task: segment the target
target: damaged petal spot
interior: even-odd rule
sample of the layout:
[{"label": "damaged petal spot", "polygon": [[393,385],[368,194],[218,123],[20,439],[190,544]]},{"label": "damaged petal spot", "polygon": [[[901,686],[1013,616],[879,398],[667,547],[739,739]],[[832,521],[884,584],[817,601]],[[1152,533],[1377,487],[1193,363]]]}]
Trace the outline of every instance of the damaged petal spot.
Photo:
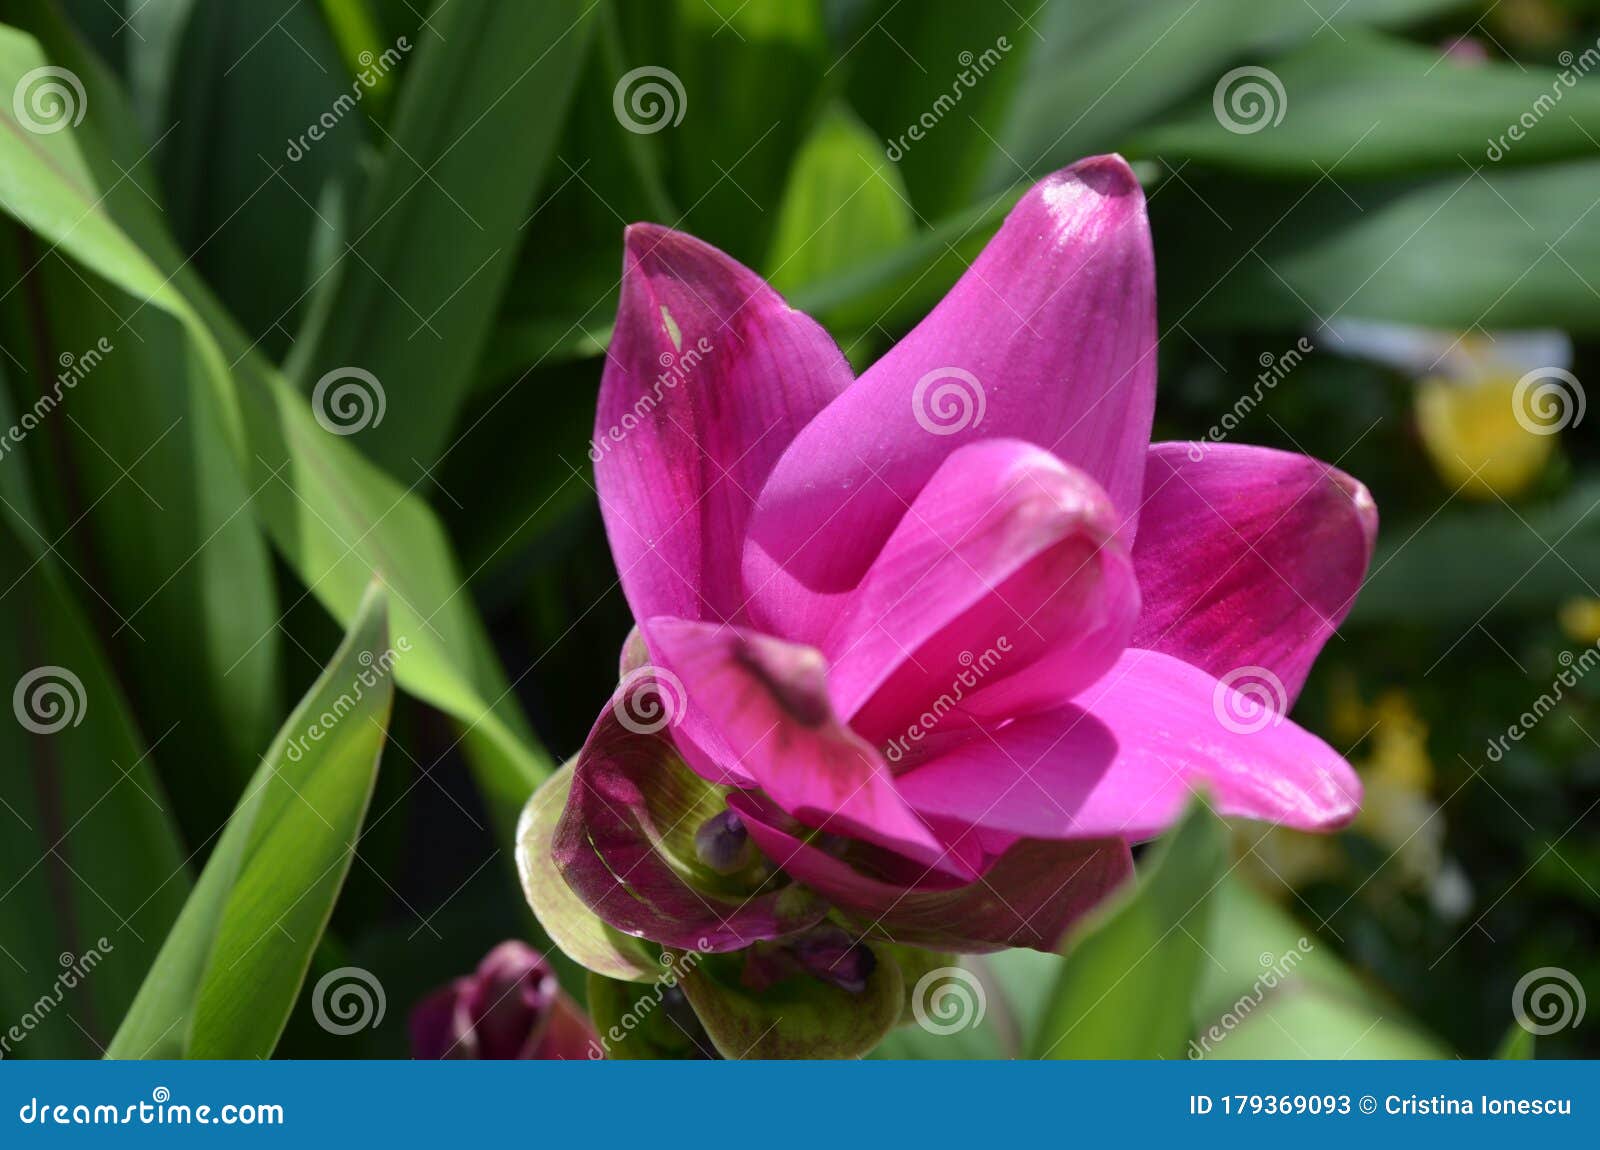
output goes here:
[{"label": "damaged petal spot", "polygon": [[740,638],[734,653],[738,664],[749,672],[784,712],[802,726],[813,729],[823,727],[833,715],[826,687],[826,660],[816,649],[766,643],[757,638]]}]

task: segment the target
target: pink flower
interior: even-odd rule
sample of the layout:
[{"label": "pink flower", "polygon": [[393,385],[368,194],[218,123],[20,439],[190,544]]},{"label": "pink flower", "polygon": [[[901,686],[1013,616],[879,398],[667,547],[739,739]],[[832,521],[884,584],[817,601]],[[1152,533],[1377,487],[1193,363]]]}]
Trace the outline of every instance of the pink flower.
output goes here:
[{"label": "pink flower", "polygon": [[1360,783],[1338,753],[1285,717],[1316,655],[1347,612],[1370,560],[1377,515],[1367,490],[1342,472],[1304,456],[1231,444],[1150,444],[1157,351],[1154,258],[1141,188],[1120,156],[1088,158],[1036,185],[934,312],[858,380],[829,336],[748,269],[693,237],[649,224],[628,228],[619,315],[602,384],[592,455],[608,536],[638,631],[625,650],[623,683],[574,764],[564,810],[528,880],[536,890],[548,862],[595,915],[619,931],[676,948],[723,952],[779,937],[799,944],[830,909],[861,932],[940,951],[1056,946],[1066,926],[1131,874],[1129,844],[1160,834],[1201,790],[1221,813],[1319,831],[1344,825],[1358,809]]},{"label": "pink flower", "polygon": [[562,991],[550,966],[538,952],[520,941],[506,941],[490,951],[473,974],[460,978],[421,1001],[412,1011],[410,1025],[413,1055],[419,1059],[587,1059],[598,1046],[593,1029],[576,1004]]}]

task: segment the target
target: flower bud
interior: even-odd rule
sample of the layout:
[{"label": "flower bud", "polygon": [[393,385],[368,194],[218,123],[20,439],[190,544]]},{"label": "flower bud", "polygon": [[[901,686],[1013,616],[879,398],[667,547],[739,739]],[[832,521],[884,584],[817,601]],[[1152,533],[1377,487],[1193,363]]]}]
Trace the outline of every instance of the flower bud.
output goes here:
[{"label": "flower bud", "polygon": [[745,827],[738,814],[731,809],[727,809],[705,821],[697,830],[694,838],[696,854],[700,862],[719,874],[726,875],[733,874],[745,868],[754,858],[754,850]]},{"label": "flower bud", "polygon": [[419,1059],[583,1059],[596,1034],[578,1007],[561,989],[549,964],[537,951],[522,942],[508,941],[491,950],[474,973],[456,980],[419,1002],[409,1017],[413,1056]]}]

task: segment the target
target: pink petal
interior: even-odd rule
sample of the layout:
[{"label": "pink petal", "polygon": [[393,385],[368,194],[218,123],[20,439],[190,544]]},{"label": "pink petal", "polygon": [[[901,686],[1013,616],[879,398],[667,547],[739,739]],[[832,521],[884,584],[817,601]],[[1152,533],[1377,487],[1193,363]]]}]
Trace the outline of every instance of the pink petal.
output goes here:
[{"label": "pink petal", "polygon": [[654,225],[635,224],[627,230],[621,303],[602,381],[591,453],[606,527],[624,590],[636,619],[658,614],[719,618],[734,617],[740,604],[738,556],[751,504],[775,461],[799,429],[851,382],[851,372],[834,342],[814,321],[788,307],[759,276],[700,240]]},{"label": "pink petal", "polygon": [[569,795],[550,849],[556,866],[572,890],[598,916],[617,930],[677,948],[717,953],[746,948],[755,941],[780,937],[814,924],[827,909],[815,900],[786,899],[784,890],[766,888],[746,898],[734,899],[704,892],[689,884],[660,847],[667,833],[681,829],[657,825],[649,796],[678,788],[669,772],[680,769],[673,746],[659,733],[629,729],[617,705],[608,705],[602,712],[575,764]]},{"label": "pink petal", "polygon": [[[951,454],[916,498],[857,589],[841,596],[817,595],[779,571],[764,584],[771,592],[752,591],[752,616],[804,624],[784,637],[815,641],[829,661],[832,698],[853,729],[874,744],[926,728],[918,717],[931,712],[952,723],[1014,716],[1032,701],[1023,684],[1045,682],[1052,703],[1099,678],[1122,652],[1138,615],[1139,593],[1128,554],[1116,537],[1117,515],[1100,487],[1085,474],[1021,439],[976,442]],[[1047,677],[1022,676],[1044,658],[1054,669]]]},{"label": "pink petal", "polygon": [[956,884],[944,876],[928,876],[915,885],[873,877],[791,833],[747,796],[735,795],[729,798],[761,852],[792,877],[819,892],[852,919],[855,925],[903,944],[971,954],[1017,946],[1053,951],[1069,925],[1132,876],[1131,856],[1122,840],[1052,842],[1024,839],[1005,851],[977,881]]},{"label": "pink petal", "polygon": [[1265,683],[1229,685],[1172,656],[1131,648],[1105,678],[1056,711],[1032,716],[975,738],[899,778],[901,793],[920,812],[1023,835],[1047,838],[1096,838],[1114,836],[1135,841],[1158,835],[1179,816],[1195,792],[1204,792],[1222,815],[1261,819],[1305,830],[1335,829],[1353,817],[1359,805],[1361,784],[1344,759],[1323,741],[1283,717],[1284,698]]},{"label": "pink petal", "polygon": [[1146,473],[1144,513],[1133,556],[1145,605],[1132,644],[1171,654],[1222,678],[1243,668],[1264,668],[1276,676],[1292,704],[1316,656],[1349,611],[1369,564],[1377,529],[1377,511],[1366,488],[1346,474],[1306,456],[1244,445],[1163,443],[1151,447]]},{"label": "pink petal", "polygon": [[1154,262],[1143,196],[1135,177],[1119,156],[1088,159],[1045,179],[1026,195],[966,274],[923,322],[800,433],[773,471],[751,523],[752,538],[773,558],[818,591],[854,586],[924,484],[954,448],[987,437],[1017,437],[1040,445],[1095,478],[1127,520],[1126,539],[1132,541],[1154,402],[1156,330]]},{"label": "pink petal", "polygon": [[748,631],[680,619],[648,619],[642,624],[654,655],[683,683],[686,700],[681,727],[702,750],[716,749],[718,761],[735,761],[779,806],[810,827],[872,842],[919,862],[971,877],[970,864],[955,856],[899,797],[889,770],[877,752],[837,719],[828,695],[823,657],[817,650]]}]

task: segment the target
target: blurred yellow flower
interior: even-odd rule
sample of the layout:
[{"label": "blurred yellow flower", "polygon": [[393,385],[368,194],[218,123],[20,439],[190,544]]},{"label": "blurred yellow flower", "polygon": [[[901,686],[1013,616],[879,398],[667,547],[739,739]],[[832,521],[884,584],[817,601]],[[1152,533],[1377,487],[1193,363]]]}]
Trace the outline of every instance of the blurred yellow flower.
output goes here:
[{"label": "blurred yellow flower", "polygon": [[1600,599],[1590,598],[1580,598],[1567,601],[1561,606],[1558,617],[1561,628],[1568,638],[1575,642],[1587,645],[1600,645]]},{"label": "blurred yellow flower", "polygon": [[1556,436],[1531,432],[1517,417],[1513,396],[1518,380],[1502,376],[1460,383],[1437,375],[1420,381],[1414,403],[1418,430],[1433,466],[1447,485],[1472,498],[1513,497],[1524,491],[1539,477],[1554,448]]},{"label": "blurred yellow flower", "polygon": [[1433,467],[1447,486],[1472,499],[1512,498],[1527,490],[1540,476],[1554,451],[1558,432],[1572,418],[1569,367],[1573,354],[1569,337],[1558,331],[1505,332],[1488,335],[1449,333],[1379,321],[1339,320],[1329,325],[1335,351],[1389,365],[1418,379],[1413,406],[1418,432]]}]

